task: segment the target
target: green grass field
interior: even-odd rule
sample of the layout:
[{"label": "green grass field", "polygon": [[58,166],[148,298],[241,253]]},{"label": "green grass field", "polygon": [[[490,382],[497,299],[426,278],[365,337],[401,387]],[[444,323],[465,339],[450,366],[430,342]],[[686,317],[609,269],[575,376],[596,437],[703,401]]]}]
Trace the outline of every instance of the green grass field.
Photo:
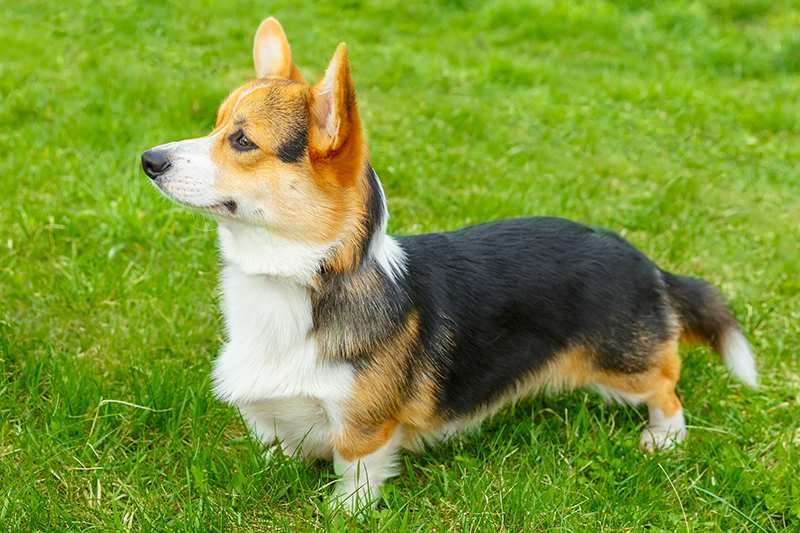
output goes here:
[{"label": "green grass field", "polygon": [[[800,527],[800,61],[800,4],[792,0],[482,2],[466,0],[433,3],[345,1],[303,7],[293,2],[88,2],[2,1],[0,12],[0,530],[227,530],[290,531],[348,527],[379,531],[660,530],[797,531]],[[476,433],[416,456],[403,455],[402,475],[387,484],[384,503],[362,523],[331,515],[323,503],[334,478],[331,465],[278,458],[267,465],[236,412],[211,397],[209,369],[221,342],[214,223],[160,198],[138,167],[138,154],[150,145],[207,133],[223,96],[252,75],[251,37],[264,16],[279,16],[293,45],[295,59],[309,79],[318,77],[339,41],[347,41],[374,164],[388,193],[394,234],[442,230],[490,219],[536,214],[561,215],[618,231],[669,270],[706,277],[727,294],[757,352],[764,385],[754,392],[735,382],[714,355],[703,349],[686,349],[679,393],[689,414],[690,438],[679,450],[647,457],[636,449],[646,411],[605,404],[585,392],[531,400],[505,410]]]}]

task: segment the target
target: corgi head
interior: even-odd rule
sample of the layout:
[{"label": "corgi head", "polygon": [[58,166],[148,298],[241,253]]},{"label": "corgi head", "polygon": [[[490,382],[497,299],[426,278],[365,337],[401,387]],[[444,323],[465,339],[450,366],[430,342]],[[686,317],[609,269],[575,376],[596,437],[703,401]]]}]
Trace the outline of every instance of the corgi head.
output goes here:
[{"label": "corgi head", "polygon": [[255,35],[253,53],[256,77],[233,91],[220,106],[213,131],[208,136],[160,145],[141,154],[143,169],[160,191],[176,202],[211,214],[219,220],[222,240],[229,240],[228,247],[263,248],[240,253],[274,256],[275,246],[312,257],[311,262],[326,263],[326,268],[351,269],[357,262],[371,231],[382,223],[371,219],[381,216],[375,204],[383,205],[382,191],[368,164],[367,150],[358,113],[346,45],[338,46],[321,80],[313,85],[307,84],[292,60],[290,47],[283,29],[276,19],[270,17],[262,22]]}]

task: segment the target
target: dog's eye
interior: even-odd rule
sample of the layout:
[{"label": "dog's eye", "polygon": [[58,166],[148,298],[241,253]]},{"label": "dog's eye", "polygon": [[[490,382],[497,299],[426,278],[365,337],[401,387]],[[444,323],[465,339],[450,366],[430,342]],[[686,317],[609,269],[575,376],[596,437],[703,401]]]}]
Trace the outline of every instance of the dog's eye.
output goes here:
[{"label": "dog's eye", "polygon": [[235,150],[242,151],[249,151],[257,148],[256,144],[247,137],[242,130],[238,130],[233,134],[229,138],[231,145]]}]

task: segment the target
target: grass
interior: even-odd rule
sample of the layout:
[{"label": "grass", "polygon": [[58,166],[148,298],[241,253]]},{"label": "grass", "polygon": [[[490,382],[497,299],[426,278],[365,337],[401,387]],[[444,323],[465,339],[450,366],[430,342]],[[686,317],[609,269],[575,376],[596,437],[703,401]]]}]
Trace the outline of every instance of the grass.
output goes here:
[{"label": "grass", "polygon": [[[328,529],[517,531],[522,530],[797,530],[800,526],[800,376],[797,347],[800,342],[800,98],[800,7],[792,0],[478,2],[455,0],[432,3],[343,1],[301,7],[293,2],[196,3],[69,0],[62,2],[4,2],[0,34],[0,197],[0,530],[286,530]],[[588,392],[536,399],[505,410],[473,435],[403,459],[403,474],[387,485],[384,504],[361,524],[328,514],[322,502],[333,479],[331,466],[280,459],[267,465],[236,412],[211,397],[209,368],[223,337],[216,301],[217,265],[213,222],[174,207],[156,194],[138,169],[138,153],[155,143],[205,134],[224,95],[251,75],[250,42],[258,22],[269,13],[281,18],[307,77],[317,77],[340,40],[347,40],[374,163],[388,193],[396,234],[448,229],[484,220],[532,214],[557,214],[619,231],[667,269],[707,277],[726,292],[758,352],[764,386],[753,393],[732,380],[714,356],[704,349],[686,350],[680,391],[692,426],[687,444],[674,452],[645,457],[636,448],[644,411],[606,405]]]}]

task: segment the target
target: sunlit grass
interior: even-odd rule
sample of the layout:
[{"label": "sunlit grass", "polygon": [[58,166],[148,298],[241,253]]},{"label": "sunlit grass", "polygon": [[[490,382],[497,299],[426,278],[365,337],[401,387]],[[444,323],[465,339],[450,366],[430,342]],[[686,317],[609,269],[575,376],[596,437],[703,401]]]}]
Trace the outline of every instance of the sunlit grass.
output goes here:
[{"label": "sunlit grass", "polygon": [[[2,530],[202,530],[217,529],[268,530],[339,529],[517,531],[521,529],[796,530],[800,525],[800,370],[800,175],[800,8],[791,0],[563,2],[379,2],[273,3],[4,2],[0,30],[0,401],[0,525]],[[389,197],[393,233],[446,230],[489,219],[536,214],[560,215],[619,231],[669,270],[706,277],[724,289],[757,350],[764,386],[752,393],[730,379],[711,352],[687,350],[680,390],[692,428],[686,445],[672,453],[644,457],[636,448],[645,412],[604,404],[588,392],[538,399],[505,410],[478,433],[403,460],[403,474],[387,484],[385,502],[361,525],[328,514],[323,503],[333,477],[331,466],[279,459],[267,465],[235,411],[212,398],[207,374],[223,335],[216,303],[217,263],[213,222],[178,209],[156,194],[138,169],[138,153],[154,144],[206,133],[226,92],[251,76],[250,39],[260,19],[271,14],[281,18],[306,77],[317,77],[339,41],[347,40],[373,160]]]}]

